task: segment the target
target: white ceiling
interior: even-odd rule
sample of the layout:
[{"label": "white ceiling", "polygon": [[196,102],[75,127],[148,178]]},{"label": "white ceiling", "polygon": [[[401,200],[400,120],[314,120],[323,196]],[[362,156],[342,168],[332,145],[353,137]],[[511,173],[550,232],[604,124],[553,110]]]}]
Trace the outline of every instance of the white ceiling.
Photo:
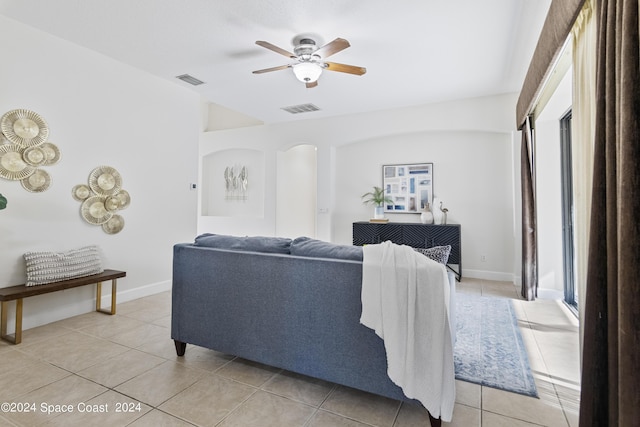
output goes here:
[{"label": "white ceiling", "polygon": [[[0,14],[101,53],[196,91],[209,101],[269,123],[347,114],[519,91],[551,0],[327,0],[0,0]],[[325,71],[320,78],[318,87],[308,89],[296,79],[290,69],[257,75],[250,71],[286,64],[287,58],[256,45],[255,40],[264,40],[291,51],[293,39],[301,34],[315,35],[320,46],[338,37],[347,39],[352,46],[330,57],[331,61],[366,67],[367,73],[361,76]],[[317,104],[321,111],[293,116],[280,108],[305,103]],[[207,83],[196,87],[177,80],[175,75],[190,74]]]}]

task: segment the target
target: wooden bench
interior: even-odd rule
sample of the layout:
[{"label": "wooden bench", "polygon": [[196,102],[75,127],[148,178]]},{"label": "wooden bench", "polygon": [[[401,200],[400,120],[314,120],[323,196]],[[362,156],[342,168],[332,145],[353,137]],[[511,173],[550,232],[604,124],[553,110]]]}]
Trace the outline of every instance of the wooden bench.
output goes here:
[{"label": "wooden bench", "polygon": [[[114,270],[104,270],[103,273],[56,282],[48,284],[33,286],[21,285],[3,288],[0,288],[0,304],[1,308],[0,327],[0,338],[15,344],[19,344],[22,340],[22,318],[23,298],[59,291],[92,284],[96,284],[97,295],[96,296],[96,311],[112,315],[116,313],[116,297],[117,279],[126,276],[126,272]],[[110,310],[101,308],[101,291],[102,281],[112,280],[111,306]],[[15,332],[12,336],[7,333],[7,314],[8,302],[16,300],[15,327]]]}]

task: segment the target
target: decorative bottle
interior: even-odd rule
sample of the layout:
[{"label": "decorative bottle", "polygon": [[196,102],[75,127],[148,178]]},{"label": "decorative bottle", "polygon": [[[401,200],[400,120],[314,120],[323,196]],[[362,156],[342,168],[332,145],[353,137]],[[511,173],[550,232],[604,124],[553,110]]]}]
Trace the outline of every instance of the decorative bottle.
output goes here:
[{"label": "decorative bottle", "polygon": [[434,209],[432,213],[433,214],[434,224],[439,225],[443,224],[443,213],[439,208],[441,202],[439,198],[435,197],[434,196],[433,203]]},{"label": "decorative bottle", "polygon": [[434,218],[433,214],[430,209],[429,204],[430,203],[426,203],[420,216],[421,222],[424,224],[431,224],[434,222]]}]

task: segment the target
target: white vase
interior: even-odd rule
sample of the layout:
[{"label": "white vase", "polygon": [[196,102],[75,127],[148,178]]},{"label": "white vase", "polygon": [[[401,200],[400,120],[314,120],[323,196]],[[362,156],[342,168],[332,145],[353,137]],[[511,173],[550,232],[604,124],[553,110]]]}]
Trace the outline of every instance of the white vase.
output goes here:
[{"label": "white vase", "polygon": [[432,205],[433,206],[432,211],[434,220],[434,224],[439,225],[443,224],[443,218],[444,216],[442,211],[440,210],[440,206],[441,202],[439,198],[435,197],[434,197]]},{"label": "white vase", "polygon": [[426,224],[433,224],[434,220],[434,216],[429,207],[429,204],[426,204],[420,216],[421,223]]},{"label": "white vase", "polygon": [[382,206],[376,206],[374,209],[374,219],[383,219],[384,217],[384,207]]}]

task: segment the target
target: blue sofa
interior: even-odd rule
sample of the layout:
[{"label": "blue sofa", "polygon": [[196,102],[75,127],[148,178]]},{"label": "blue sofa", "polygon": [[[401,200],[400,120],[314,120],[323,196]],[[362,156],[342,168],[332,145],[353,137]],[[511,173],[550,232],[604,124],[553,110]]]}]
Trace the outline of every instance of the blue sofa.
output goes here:
[{"label": "blue sofa", "polygon": [[[171,337],[175,342],[178,355],[184,354],[187,343],[203,347],[398,400],[409,400],[387,376],[387,363],[384,342],[372,330],[360,324],[361,307],[362,247],[338,245],[307,238],[290,239],[257,237],[238,237],[207,234],[197,237],[194,244],[181,243],[174,245]],[[454,275],[448,274],[453,297],[455,293]]]}]

